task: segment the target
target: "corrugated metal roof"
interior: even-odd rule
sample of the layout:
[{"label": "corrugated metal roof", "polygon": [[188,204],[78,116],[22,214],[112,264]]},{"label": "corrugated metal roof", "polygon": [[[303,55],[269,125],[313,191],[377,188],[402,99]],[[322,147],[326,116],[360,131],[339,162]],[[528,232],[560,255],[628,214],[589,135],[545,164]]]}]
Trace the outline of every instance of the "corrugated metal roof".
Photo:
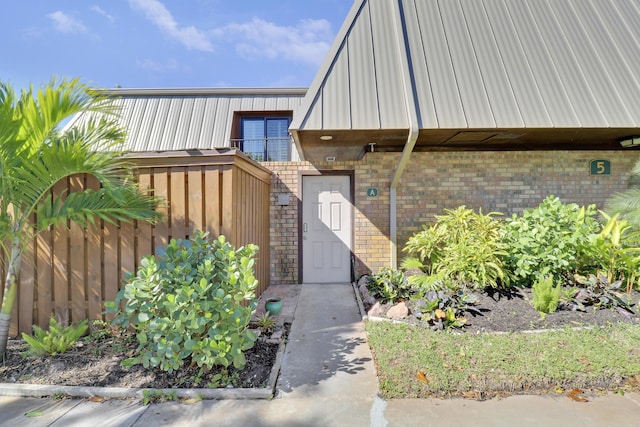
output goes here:
[{"label": "corrugated metal roof", "polygon": [[[308,92],[302,107],[294,113],[291,130],[408,129],[399,55],[408,55],[413,75],[413,85],[421,129],[510,128],[635,128],[640,124],[640,0],[356,0],[326,59]],[[408,48],[396,38],[395,27],[401,23]],[[401,21],[396,19],[395,8],[400,8]]]},{"label": "corrugated metal roof", "polygon": [[[104,91],[117,98],[116,103],[121,109],[120,125],[128,129],[124,150],[136,152],[151,151],[171,151],[192,149],[229,148],[234,112],[270,111],[292,111],[298,107],[307,89],[302,88],[292,88],[274,89],[268,88],[228,89],[119,89]],[[68,126],[74,125],[87,117],[78,116]]]}]

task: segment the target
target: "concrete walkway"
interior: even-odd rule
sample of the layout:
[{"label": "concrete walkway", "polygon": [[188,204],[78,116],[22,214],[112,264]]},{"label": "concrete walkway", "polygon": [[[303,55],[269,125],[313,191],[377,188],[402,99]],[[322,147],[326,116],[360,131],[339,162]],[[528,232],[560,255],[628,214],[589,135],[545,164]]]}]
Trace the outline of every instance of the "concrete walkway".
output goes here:
[{"label": "concrete walkway", "polygon": [[377,380],[374,366],[351,285],[302,285],[289,294],[299,297],[277,387],[278,393],[273,400],[248,400],[200,401],[192,404],[170,403],[143,406],[136,400],[109,400],[102,402],[6,397],[0,397],[0,426],[225,426],[440,426],[444,425],[493,426],[640,426],[640,395],[633,393],[592,398],[588,403],[575,402],[564,396],[545,397],[535,396],[518,396],[481,402],[462,400],[412,399],[385,401],[377,397]]}]

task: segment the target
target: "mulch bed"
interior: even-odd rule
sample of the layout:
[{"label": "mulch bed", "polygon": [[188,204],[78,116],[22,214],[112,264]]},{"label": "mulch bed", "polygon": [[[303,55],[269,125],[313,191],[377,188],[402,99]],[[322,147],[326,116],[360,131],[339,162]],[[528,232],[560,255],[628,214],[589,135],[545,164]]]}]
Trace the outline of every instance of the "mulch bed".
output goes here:
[{"label": "mulch bed", "polygon": [[[467,322],[462,330],[471,333],[496,332],[513,332],[534,330],[557,329],[568,327],[583,327],[604,326],[612,323],[623,322],[640,324],[640,292],[634,291],[631,295],[631,299],[637,304],[633,307],[634,313],[627,318],[614,309],[595,309],[588,306],[586,311],[576,311],[560,308],[555,312],[542,317],[533,307],[531,303],[532,298],[531,289],[526,288],[522,289],[518,288],[507,292],[497,292],[490,293],[482,291],[473,293],[478,299],[475,307],[483,314],[465,313]],[[392,307],[391,303],[382,306],[382,316]],[[364,276],[358,282],[358,289],[365,283],[368,277]],[[365,303],[365,310],[369,310],[372,306]]]},{"label": "mulch bed", "polygon": [[[588,306],[586,311],[574,311],[561,308],[555,312],[547,314],[544,318],[534,309],[531,303],[532,297],[530,289],[518,289],[511,293],[495,293],[491,295],[485,292],[476,293],[479,299],[476,305],[483,314],[475,316],[467,312],[467,324],[464,329],[470,333],[489,332],[507,332],[546,329],[555,329],[567,327],[581,327],[604,326],[608,324],[620,322],[640,323],[640,316],[635,306],[635,314],[627,318],[613,309],[600,309],[596,310]],[[640,300],[640,295],[636,292],[631,296],[636,303]]]},{"label": "mulch bed", "polygon": [[125,333],[117,337],[106,336],[99,339],[81,339],[66,353],[54,356],[25,357],[28,346],[22,339],[9,340],[6,360],[0,362],[0,382],[9,383],[41,384],[75,386],[119,387],[134,388],[215,388],[223,387],[246,388],[261,388],[267,385],[281,341],[286,339],[290,325],[286,323],[282,328],[282,337],[272,341],[269,333],[260,336],[253,347],[245,352],[247,362],[244,369],[215,367],[209,371],[205,371],[195,365],[185,367],[170,373],[154,368],[145,369],[140,364],[126,369],[120,363],[132,355],[137,345],[130,335]]}]

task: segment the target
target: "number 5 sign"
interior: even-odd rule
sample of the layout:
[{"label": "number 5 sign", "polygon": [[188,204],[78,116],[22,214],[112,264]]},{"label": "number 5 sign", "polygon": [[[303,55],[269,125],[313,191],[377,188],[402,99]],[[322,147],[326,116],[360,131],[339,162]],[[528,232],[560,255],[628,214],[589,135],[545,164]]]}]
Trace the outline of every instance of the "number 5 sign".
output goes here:
[{"label": "number 5 sign", "polygon": [[592,160],[590,163],[590,175],[610,175],[610,160]]}]

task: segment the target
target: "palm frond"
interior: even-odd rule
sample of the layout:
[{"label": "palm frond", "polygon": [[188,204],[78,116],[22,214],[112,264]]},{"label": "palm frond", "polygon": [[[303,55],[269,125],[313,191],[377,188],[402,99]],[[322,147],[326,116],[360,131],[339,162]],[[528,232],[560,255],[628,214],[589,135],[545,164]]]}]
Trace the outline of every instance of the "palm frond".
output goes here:
[{"label": "palm frond", "polygon": [[23,91],[16,105],[15,109],[22,122],[20,138],[26,142],[21,147],[31,156],[38,151],[42,144],[56,137],[59,133],[61,123],[79,113],[93,111],[105,116],[115,116],[118,110],[114,104],[104,96],[100,96],[98,92],[91,90],[77,79],[65,79],[58,81],[54,78],[51,82],[34,92],[33,87]]},{"label": "palm frond", "polygon": [[103,188],[96,190],[87,190],[80,192],[70,193],[64,198],[53,198],[49,194],[37,208],[37,230],[43,230],[56,225],[65,224],[68,219],[83,227],[95,224],[96,220],[102,220],[109,223],[114,223],[118,221],[128,222],[135,220],[153,223],[158,221],[163,217],[160,213],[154,210],[159,203],[158,199],[150,195],[142,194],[133,184],[109,189]]},{"label": "palm frond", "polygon": [[83,129],[74,130],[52,140],[49,144],[43,145],[37,153],[28,157],[14,170],[12,178],[14,187],[19,189],[11,200],[24,211],[31,211],[56,183],[63,179],[76,174],[89,174],[94,176],[101,182],[103,186],[108,188],[122,186],[129,174],[127,162],[121,157],[119,151],[99,151],[95,147],[117,145],[122,138],[122,131],[110,123],[103,121],[97,123],[91,123]]},{"label": "palm frond", "polygon": [[640,228],[640,188],[632,188],[624,192],[616,194],[609,199],[606,204],[605,211],[612,215],[614,214],[618,214],[632,224],[636,229]]}]

